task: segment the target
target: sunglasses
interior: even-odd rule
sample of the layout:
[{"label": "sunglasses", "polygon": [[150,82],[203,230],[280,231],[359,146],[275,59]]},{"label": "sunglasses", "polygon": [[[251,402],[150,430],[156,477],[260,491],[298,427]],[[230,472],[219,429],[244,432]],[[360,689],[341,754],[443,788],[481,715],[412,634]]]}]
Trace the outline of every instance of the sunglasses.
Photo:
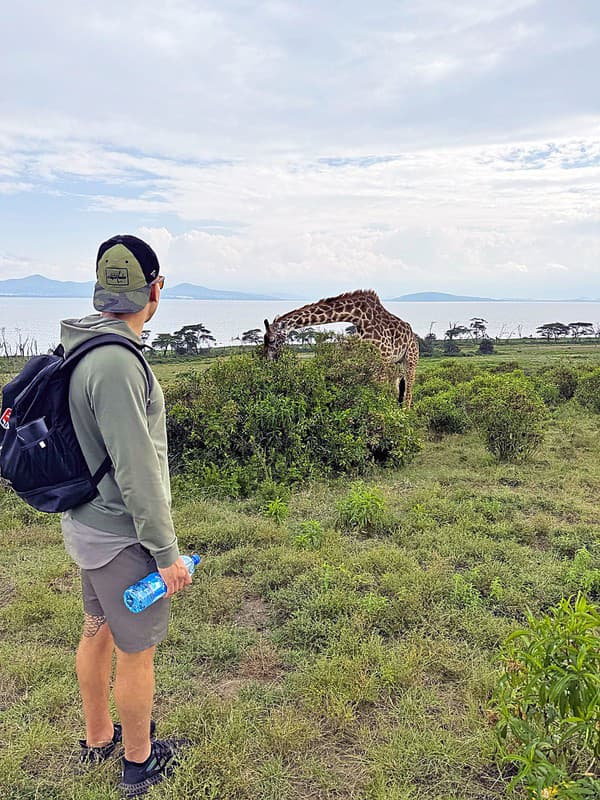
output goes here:
[{"label": "sunglasses", "polygon": [[150,285],[154,285],[157,284],[161,290],[163,289],[165,281],[165,277],[164,276],[160,276],[154,280]]}]

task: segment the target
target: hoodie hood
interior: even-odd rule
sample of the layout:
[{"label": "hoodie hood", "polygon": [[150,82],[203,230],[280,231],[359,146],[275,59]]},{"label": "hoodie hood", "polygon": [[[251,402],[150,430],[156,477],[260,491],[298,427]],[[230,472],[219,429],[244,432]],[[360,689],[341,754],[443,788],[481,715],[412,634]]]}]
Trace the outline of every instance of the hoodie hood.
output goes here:
[{"label": "hoodie hood", "polygon": [[79,319],[68,319],[61,321],[61,342],[67,355],[75,348],[93,337],[108,333],[121,335],[128,339],[138,346],[142,345],[141,340],[124,320],[107,317],[100,314],[95,314]]}]

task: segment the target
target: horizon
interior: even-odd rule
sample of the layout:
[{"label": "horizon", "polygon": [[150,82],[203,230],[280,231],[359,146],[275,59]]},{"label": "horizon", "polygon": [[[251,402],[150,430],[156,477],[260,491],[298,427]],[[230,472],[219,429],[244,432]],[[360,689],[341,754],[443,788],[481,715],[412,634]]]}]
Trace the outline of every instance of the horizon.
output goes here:
[{"label": "horizon", "polygon": [[[392,297],[382,296],[381,300],[385,302],[401,301],[406,302],[444,302],[444,298],[452,298],[447,302],[475,302],[484,303],[488,302],[539,303],[599,303],[600,299],[588,296],[547,299],[531,297],[492,297],[475,294],[471,295],[461,295],[435,289],[421,290]],[[58,284],[93,286],[94,281],[77,281],[53,279],[38,273],[19,277],[0,278],[0,297],[10,297],[21,298],[32,297],[64,299],[71,297],[84,300],[87,295],[55,295],[2,293],[2,283],[10,281],[25,281],[29,279],[40,279]],[[240,291],[239,293],[247,295],[247,299],[268,302],[288,301],[292,302],[301,301],[310,301],[317,296],[312,295],[300,296],[268,296],[262,293],[252,293]],[[166,292],[175,290],[181,286],[189,286],[196,289],[204,289],[213,293],[233,291],[213,286],[209,287],[197,284],[191,284],[186,281],[167,287]],[[181,295],[171,297],[165,295],[163,300],[229,300],[234,301],[238,298],[194,298]],[[413,300],[412,298],[424,298],[428,299]],[[441,298],[432,300],[432,296]]]},{"label": "horizon", "polygon": [[[227,0],[198,5],[132,1],[125,6],[110,0],[90,13],[72,0],[57,0],[50,9],[26,0],[5,13],[5,44],[0,60],[5,77],[0,137],[0,280],[38,273],[55,280],[92,281],[98,243],[119,231],[135,233],[154,246],[170,285],[189,283],[243,293],[324,297],[354,288],[375,287],[382,297],[417,293],[434,284],[447,294],[552,299],[600,296],[600,117],[593,78],[600,66],[600,7],[591,0],[573,0],[567,14],[538,0],[490,0],[483,8],[472,0],[381,1],[370,7],[350,0],[342,15],[329,5],[272,0],[251,9]],[[23,47],[22,31],[40,46]]]}]

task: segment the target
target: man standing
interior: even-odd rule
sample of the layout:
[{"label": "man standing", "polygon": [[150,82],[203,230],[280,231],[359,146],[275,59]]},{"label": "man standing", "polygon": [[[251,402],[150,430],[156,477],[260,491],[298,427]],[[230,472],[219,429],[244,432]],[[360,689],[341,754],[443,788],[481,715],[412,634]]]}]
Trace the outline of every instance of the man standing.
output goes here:
[{"label": "man standing", "polygon": [[[88,466],[92,475],[109,455],[112,467],[99,484],[96,498],[63,514],[62,529],[67,551],[81,568],[84,612],[83,634],[76,655],[76,667],[86,725],[86,739],[81,741],[81,761],[97,763],[107,758],[122,740],[125,750],[120,788],[126,797],[138,797],[173,771],[182,740],[153,740],[151,716],[154,692],[154,650],[167,633],[171,596],[192,581],[179,552],[170,511],[171,498],[168,467],[164,397],[161,389],[136,354],[116,343],[92,349],[75,367],[70,383],[69,404],[74,427]],[[157,256],[148,244],[134,236],[118,235],[100,245],[97,258],[94,307],[101,313],[61,323],[61,338],[66,354],[92,337],[108,333],[121,335],[141,348],[141,331],[157,310],[164,279],[160,274]],[[157,568],[169,589],[167,596],[139,614],[132,614],[123,603],[123,590]],[[114,696],[121,723],[113,724],[109,711],[109,696],[113,649],[117,651]]]}]

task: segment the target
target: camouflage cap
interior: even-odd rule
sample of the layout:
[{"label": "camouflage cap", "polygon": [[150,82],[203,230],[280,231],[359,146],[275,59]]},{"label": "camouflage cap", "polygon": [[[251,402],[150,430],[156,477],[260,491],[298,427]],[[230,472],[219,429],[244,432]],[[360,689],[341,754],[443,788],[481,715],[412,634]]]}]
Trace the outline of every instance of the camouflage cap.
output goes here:
[{"label": "camouflage cap", "polygon": [[151,247],[141,239],[131,235],[117,235],[100,245],[96,261],[96,274],[97,280],[95,288],[93,302],[95,309],[102,312],[123,313],[135,313],[141,310],[147,305],[150,294],[150,285],[159,277],[159,264],[157,256]]}]

